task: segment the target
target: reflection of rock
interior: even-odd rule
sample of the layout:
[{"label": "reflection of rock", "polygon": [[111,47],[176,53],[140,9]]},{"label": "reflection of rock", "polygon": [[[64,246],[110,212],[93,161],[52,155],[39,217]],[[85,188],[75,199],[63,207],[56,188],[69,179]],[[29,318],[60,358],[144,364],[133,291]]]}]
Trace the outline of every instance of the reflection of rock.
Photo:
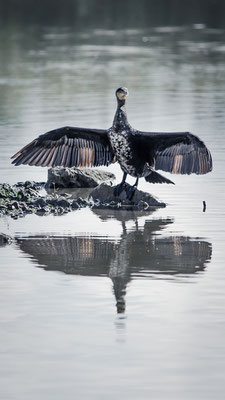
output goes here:
[{"label": "reflection of rock", "polygon": [[106,171],[96,170],[98,169],[79,168],[71,167],[73,168],[55,167],[48,170],[48,179],[46,184],[46,188],[85,188],[90,187],[92,188],[97,186],[103,182],[110,182],[115,179],[115,175],[110,172]]},{"label": "reflection of rock", "polygon": [[188,274],[192,274],[205,269],[206,263],[211,259],[211,246],[208,242],[197,239],[191,239],[187,237],[179,236],[160,237],[159,232],[169,223],[173,223],[169,220],[155,220],[145,222],[144,228],[138,229],[137,223],[134,230],[127,232],[124,228],[119,242],[114,242],[103,238],[83,237],[41,237],[22,239],[16,239],[22,251],[31,254],[36,263],[48,270],[52,270],[61,271],[67,274],[72,274],[94,276],[108,276],[112,279],[114,295],[116,299],[117,312],[125,312],[125,296],[127,283],[134,277],[142,277],[154,279],[155,275],[160,274],[165,277],[180,274],[184,277]]},{"label": "reflection of rock", "polygon": [[[153,207],[165,207],[167,204],[160,202],[155,198],[149,194],[140,190],[136,189],[133,196],[132,200],[128,200],[126,190],[123,190],[120,195],[116,196],[114,195],[114,191],[115,187],[107,185],[104,183],[94,189],[90,194],[90,198],[92,198],[96,204],[94,207],[98,207],[98,201],[99,203],[99,208],[114,208],[117,203],[119,208],[132,209],[147,210]],[[126,183],[124,186],[126,189],[132,186]]]},{"label": "reflection of rock", "polygon": [[[112,220],[110,219],[115,219],[123,224],[128,221],[137,221],[139,217],[144,217],[144,216],[148,217],[154,213],[156,208],[152,207],[145,211],[141,210],[128,209],[112,209],[108,208],[104,209],[98,208],[92,208],[92,212],[96,215],[103,221]],[[162,225],[166,225],[170,223],[174,223],[172,219],[163,219],[162,222],[163,220]],[[156,220],[157,229],[161,229],[161,226],[159,226],[159,220]],[[154,224],[154,220],[152,220],[151,222],[152,226]]]}]

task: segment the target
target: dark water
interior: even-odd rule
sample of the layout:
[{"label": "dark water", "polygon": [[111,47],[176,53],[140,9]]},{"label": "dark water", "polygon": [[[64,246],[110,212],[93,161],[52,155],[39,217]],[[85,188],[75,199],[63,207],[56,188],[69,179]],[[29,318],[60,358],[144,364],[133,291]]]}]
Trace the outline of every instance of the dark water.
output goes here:
[{"label": "dark water", "polygon": [[176,0],[139,0],[138,3],[134,0],[106,0],[102,1],[96,0],[57,0],[45,0],[45,3],[40,5],[36,0],[23,0],[22,2],[17,0],[0,0],[0,24],[33,25],[63,26],[68,25],[81,29],[85,27],[91,28],[95,27],[107,29],[141,28],[146,27],[165,26],[188,25],[199,23],[203,23],[212,28],[225,28],[225,5],[224,0],[190,0],[181,2]]},{"label": "dark water", "polygon": [[[214,172],[204,176],[172,176],[176,186],[154,186],[142,181],[139,187],[167,202],[167,208],[145,213],[79,210],[65,216],[40,217],[31,215],[15,221],[7,218],[0,219],[0,230],[15,237],[13,244],[0,249],[1,264],[0,271],[0,322],[1,336],[0,393],[3,400],[34,399],[114,399],[118,397],[141,400],[150,399],[223,399],[224,387],[225,348],[224,341],[225,328],[224,211],[224,150],[225,58],[224,31],[199,24],[187,27],[179,26],[118,30],[54,27],[28,27],[23,29],[10,26],[1,30],[0,97],[0,181],[12,183],[27,180],[44,181],[47,174],[46,169],[24,166],[16,168],[10,164],[10,157],[16,150],[41,133],[66,124],[70,125],[103,128],[111,126],[115,107],[114,90],[121,85],[128,87],[130,94],[127,106],[130,123],[141,130],[164,131],[189,130],[202,138],[213,154]],[[121,179],[119,166],[111,166],[110,170]],[[206,212],[202,211],[202,201],[206,202]]]}]

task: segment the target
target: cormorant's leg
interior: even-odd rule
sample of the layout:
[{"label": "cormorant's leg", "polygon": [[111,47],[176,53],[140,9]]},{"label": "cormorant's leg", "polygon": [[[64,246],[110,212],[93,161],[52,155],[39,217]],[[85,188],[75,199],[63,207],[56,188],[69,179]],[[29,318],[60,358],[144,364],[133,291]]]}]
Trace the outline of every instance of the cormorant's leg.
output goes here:
[{"label": "cormorant's leg", "polygon": [[123,178],[120,184],[117,185],[114,189],[114,196],[119,196],[123,190],[124,189],[124,185],[126,180],[127,174],[128,173],[124,172]]},{"label": "cormorant's leg", "polygon": [[139,180],[139,177],[137,177],[137,178],[134,185],[132,186],[136,188],[137,188]]},{"label": "cormorant's leg", "polygon": [[126,188],[126,192],[128,200],[132,200],[133,197],[138,185],[139,178],[137,176],[137,178],[134,185],[133,186],[129,186]]}]

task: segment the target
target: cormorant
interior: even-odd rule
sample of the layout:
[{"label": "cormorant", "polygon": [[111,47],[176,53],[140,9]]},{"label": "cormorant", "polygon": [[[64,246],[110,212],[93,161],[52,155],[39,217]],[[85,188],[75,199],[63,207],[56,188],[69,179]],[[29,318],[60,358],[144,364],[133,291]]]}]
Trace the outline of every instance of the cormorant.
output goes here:
[{"label": "cormorant", "polygon": [[212,157],[205,145],[198,137],[188,132],[163,133],[155,132],[144,132],[132,128],[128,121],[125,106],[125,102],[129,92],[125,87],[121,87],[116,90],[117,108],[112,126],[108,129],[93,129],[68,126],[53,130],[41,135],[12,156],[13,162],[16,166],[23,164],[52,167],[58,166],[71,167],[89,167],[106,165],[118,161],[124,174],[122,181],[115,189],[116,196],[123,190],[127,174],[137,178],[132,190],[129,189],[127,195],[131,199],[136,188],[140,177],[144,177],[147,182],[154,183],[174,183],[160,174],[155,170],[163,170],[171,173],[184,174],[204,174],[212,171]]}]

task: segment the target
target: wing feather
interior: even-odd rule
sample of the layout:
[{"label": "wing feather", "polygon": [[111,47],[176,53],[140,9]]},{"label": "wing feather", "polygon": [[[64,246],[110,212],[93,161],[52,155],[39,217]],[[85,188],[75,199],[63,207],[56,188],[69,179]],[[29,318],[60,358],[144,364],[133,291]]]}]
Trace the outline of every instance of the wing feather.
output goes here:
[{"label": "wing feather", "polygon": [[202,174],[209,173],[212,169],[212,158],[209,151],[203,142],[196,136],[188,132],[166,133],[146,132],[136,131],[134,137],[140,154],[145,160],[147,162],[157,170],[162,170],[176,174],[192,174],[190,173]]},{"label": "wing feather", "polygon": [[68,147],[66,143],[64,143],[62,147],[62,158],[61,162],[63,166],[66,166],[67,155],[68,151]]},{"label": "wing feather", "polygon": [[27,161],[29,159],[31,162],[34,158],[38,157],[37,156],[41,151],[41,149],[39,149],[35,147],[34,147],[29,154],[25,153],[26,154],[22,153],[23,154],[19,153],[19,155],[17,157],[17,163],[18,165],[22,164],[22,163]]},{"label": "wing feather", "polygon": [[47,153],[46,151],[46,157],[44,162],[44,166],[49,165],[50,165],[50,162],[52,154],[53,149],[51,147]]},{"label": "wing feather", "polygon": [[108,137],[107,130],[91,129],[72,127],[65,127],[53,130],[41,135],[12,156],[13,160],[13,164],[18,165],[24,164],[42,166],[49,166],[53,167],[58,166],[73,167],[84,167],[106,165],[114,162],[114,155]]},{"label": "wing feather", "polygon": [[45,162],[48,155],[51,150],[52,149],[48,149],[49,148],[45,149],[42,149],[41,155],[39,159],[35,165],[40,165],[45,166]]},{"label": "wing feather", "polygon": [[50,163],[49,162],[49,166],[52,166],[54,163],[56,159],[57,155],[57,149],[53,147],[53,151]]},{"label": "wing feather", "polygon": [[61,165],[62,153],[62,145],[57,146],[55,147],[56,151],[56,156],[54,164],[51,166],[59,166]]}]

